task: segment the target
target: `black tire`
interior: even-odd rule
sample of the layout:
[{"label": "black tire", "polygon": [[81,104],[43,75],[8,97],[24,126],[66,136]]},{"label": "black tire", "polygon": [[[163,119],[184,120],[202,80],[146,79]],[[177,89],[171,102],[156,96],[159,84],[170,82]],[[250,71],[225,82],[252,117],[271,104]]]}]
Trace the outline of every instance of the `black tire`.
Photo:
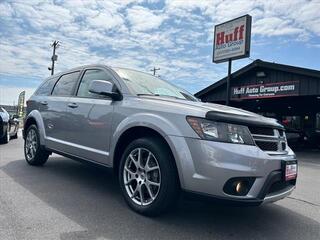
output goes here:
[{"label": "black tire", "polygon": [[0,139],[0,143],[3,144],[7,144],[8,143],[10,139],[10,135],[8,133],[8,127],[4,133],[3,137],[1,138]]},{"label": "black tire", "polygon": [[[44,147],[40,145],[40,138],[38,129],[36,125],[31,125],[27,130],[25,135],[26,137],[24,144],[24,150],[25,158],[28,164],[30,165],[37,166],[41,166],[46,163],[50,154]],[[34,131],[36,140],[35,154],[31,159],[27,154],[27,138],[30,131]]]},{"label": "black tire", "polygon": [[[166,142],[156,137],[147,137],[141,138],[135,140],[128,145],[123,154],[120,163],[118,176],[121,189],[125,200],[129,207],[138,213],[147,216],[156,216],[169,210],[175,205],[178,199],[180,191],[179,182],[177,171],[174,158]],[[150,152],[154,155],[159,166],[160,174],[161,184],[158,191],[156,196],[149,205],[144,206],[136,203],[129,195],[126,189],[124,177],[124,167],[126,163],[127,158],[129,158],[129,154],[137,148],[141,148]],[[147,173],[145,178],[148,179]]]},{"label": "black tire", "polygon": [[16,134],[11,137],[11,139],[17,139],[18,137],[18,131]]}]

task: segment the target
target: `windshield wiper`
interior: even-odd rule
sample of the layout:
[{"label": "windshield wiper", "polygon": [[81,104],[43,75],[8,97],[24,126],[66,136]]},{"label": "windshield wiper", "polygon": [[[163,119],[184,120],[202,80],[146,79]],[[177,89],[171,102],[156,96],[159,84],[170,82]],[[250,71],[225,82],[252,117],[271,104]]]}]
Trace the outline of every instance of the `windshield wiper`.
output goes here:
[{"label": "windshield wiper", "polygon": [[177,96],[168,95],[162,94],[164,95],[158,95],[160,96],[172,98],[183,100],[187,100],[186,99],[177,97]]},{"label": "windshield wiper", "polygon": [[161,96],[159,94],[147,93],[143,93],[141,94],[137,94],[137,96]]},{"label": "windshield wiper", "polygon": [[176,96],[161,94],[149,94],[145,93],[147,94],[137,94],[137,96],[156,96],[165,97],[178,99],[182,100],[186,100],[187,99],[176,97]]}]

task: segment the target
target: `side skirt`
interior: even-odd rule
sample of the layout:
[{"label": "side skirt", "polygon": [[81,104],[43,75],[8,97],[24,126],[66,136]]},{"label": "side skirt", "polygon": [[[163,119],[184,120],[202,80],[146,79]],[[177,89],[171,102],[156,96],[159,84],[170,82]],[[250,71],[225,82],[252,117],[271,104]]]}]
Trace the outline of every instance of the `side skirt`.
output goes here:
[{"label": "side skirt", "polygon": [[111,165],[105,164],[88,159],[77,156],[60,151],[54,150],[55,149],[51,149],[45,148],[49,151],[57,154],[71,159],[85,164],[89,164],[93,166],[98,166],[106,168],[108,168],[112,169]]}]

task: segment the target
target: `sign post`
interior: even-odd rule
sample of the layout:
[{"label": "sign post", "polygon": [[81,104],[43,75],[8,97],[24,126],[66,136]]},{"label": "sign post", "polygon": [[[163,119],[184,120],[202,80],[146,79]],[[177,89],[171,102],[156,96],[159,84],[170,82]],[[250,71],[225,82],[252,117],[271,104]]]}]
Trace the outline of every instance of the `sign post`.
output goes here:
[{"label": "sign post", "polygon": [[218,63],[228,61],[228,70],[226,100],[226,105],[229,105],[230,93],[231,70],[232,64],[232,60],[248,57],[250,56],[251,25],[252,19],[250,15],[244,15],[244,16],[216,25],[214,31],[213,56],[213,62]]},{"label": "sign post", "polygon": [[230,85],[231,75],[232,63],[232,59],[229,59],[228,62],[228,71],[227,84],[226,99],[226,105],[229,106],[230,92]]}]

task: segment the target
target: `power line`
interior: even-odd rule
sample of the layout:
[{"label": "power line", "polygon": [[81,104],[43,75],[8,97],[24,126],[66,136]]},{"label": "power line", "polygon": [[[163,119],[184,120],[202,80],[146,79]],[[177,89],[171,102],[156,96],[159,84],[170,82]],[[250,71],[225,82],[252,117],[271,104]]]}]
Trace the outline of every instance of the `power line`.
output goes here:
[{"label": "power line", "polygon": [[63,50],[64,49],[66,51],[70,51],[74,52],[81,53],[85,54],[90,55],[90,52],[88,52],[78,49],[73,49],[70,47],[71,48],[67,48],[63,46],[61,46]]}]

